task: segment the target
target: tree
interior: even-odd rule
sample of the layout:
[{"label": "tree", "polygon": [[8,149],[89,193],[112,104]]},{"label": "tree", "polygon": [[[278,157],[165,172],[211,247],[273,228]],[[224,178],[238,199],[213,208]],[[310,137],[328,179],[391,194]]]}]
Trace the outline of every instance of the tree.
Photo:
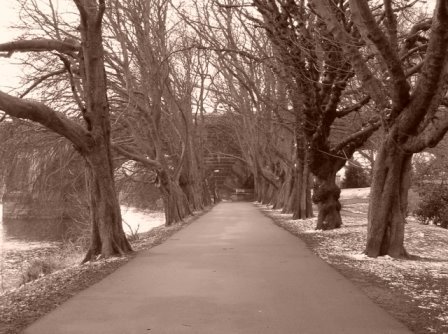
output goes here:
[{"label": "tree", "polygon": [[341,185],[342,188],[358,188],[367,187],[370,185],[369,178],[366,172],[358,161],[352,159],[349,160],[345,170],[345,175]]},{"label": "tree", "polygon": [[[277,61],[271,44],[264,30],[257,27],[247,20],[246,13],[242,10],[237,10],[238,6],[235,1],[209,2],[203,7],[196,3],[196,18],[184,12],[183,16],[200,37],[198,42],[200,48],[212,52],[214,56],[211,61],[216,73],[208,90],[215,101],[216,107],[230,121],[243,158],[251,169],[254,179],[256,200],[266,204],[273,204],[275,208],[283,208],[284,212],[292,212],[297,219],[312,216],[308,171],[302,175],[304,159],[296,154],[295,133],[294,125],[295,117],[288,105],[291,92],[288,88],[288,81]],[[305,186],[301,187],[303,180]]]},{"label": "tree", "polygon": [[[170,27],[167,17],[170,8],[168,0],[142,1],[131,3],[113,2],[112,10],[108,14],[108,26],[114,38],[111,50],[119,46],[120,52],[110,52],[108,64],[115,74],[112,88],[117,97],[119,109],[123,110],[120,120],[121,134],[116,137],[114,148],[122,156],[139,162],[148,169],[154,171],[157,175],[156,183],[163,198],[167,225],[180,221],[197,209],[201,209],[210,202],[197,169],[199,156],[195,148],[194,125],[192,115],[192,93],[194,81],[191,71],[193,64],[193,55],[188,53],[190,46],[173,44],[170,34],[179,32]],[[186,44],[189,36],[183,36]]]},{"label": "tree", "polygon": [[[413,154],[434,146],[441,140],[448,129],[448,120],[444,98],[447,92],[448,36],[448,3],[442,0],[438,0],[432,18],[419,19],[408,27],[398,27],[397,14],[405,11],[407,7],[394,2],[385,0],[382,6],[375,7],[366,0],[350,0],[350,8],[355,23],[363,42],[369,52],[373,52],[375,61],[380,64],[383,72],[373,72],[363,52],[339,22],[328,1],[312,1],[313,8],[320,16],[333,36],[340,42],[346,56],[350,60],[355,71],[365,90],[375,102],[380,115],[385,133],[376,158],[369,206],[367,242],[365,252],[370,257],[385,255],[400,257],[407,255],[404,245],[404,233],[408,191],[410,184],[411,160]],[[384,18],[377,21],[377,17]]]},{"label": "tree", "polygon": [[[10,116],[25,119],[36,122],[69,140],[86,161],[89,181],[88,185],[90,192],[90,213],[92,230],[90,247],[83,261],[93,259],[99,255],[106,257],[123,254],[132,251],[131,247],[123,231],[121,215],[113,178],[113,167],[111,151],[110,136],[109,106],[107,94],[107,83],[104,62],[104,54],[102,34],[102,21],[106,6],[105,0],[73,0],[80,14],[80,25],[81,45],[73,40],[64,41],[44,39],[24,40],[0,44],[0,51],[5,52],[8,57],[17,52],[56,52],[64,58],[78,59],[82,83],[82,92],[75,92],[84,98],[78,100],[85,127],[75,118],[70,118],[37,101],[18,98],[0,91],[0,109]],[[68,63],[64,63],[70,76],[71,69]]]},{"label": "tree", "polygon": [[[334,135],[334,129],[337,123],[347,119],[351,114],[361,111],[370,101],[370,96],[356,96],[350,88],[357,88],[358,82],[353,79],[353,68],[345,56],[338,40],[328,32],[314,12],[309,10],[304,1],[256,0],[254,5],[261,15],[263,19],[251,18],[264,28],[289,79],[289,90],[292,91],[290,103],[295,115],[295,132],[297,148],[297,155],[302,163],[303,174],[307,169],[315,176],[313,201],[318,207],[317,229],[327,230],[337,228],[342,224],[340,213],[341,206],[339,202],[340,190],[335,181],[337,172],[354,153],[380,125],[378,119],[369,117],[343,138]],[[333,2],[331,10],[338,13],[337,20],[349,31],[352,25],[344,12],[344,8],[339,8]]]}]

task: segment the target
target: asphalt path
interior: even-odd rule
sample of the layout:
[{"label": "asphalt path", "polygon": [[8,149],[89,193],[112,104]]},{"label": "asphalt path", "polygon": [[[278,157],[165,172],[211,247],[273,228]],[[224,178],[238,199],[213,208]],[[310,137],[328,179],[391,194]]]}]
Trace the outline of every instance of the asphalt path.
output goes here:
[{"label": "asphalt path", "polygon": [[265,333],[280,334],[374,334],[411,333],[408,329],[375,304],[349,281],[311,252],[301,240],[278,227],[250,203],[222,203],[170,238],[163,244],[141,253],[134,259],[97,284],[83,291],[26,329],[26,334],[163,334],[189,333],[200,334],[261,334]]}]

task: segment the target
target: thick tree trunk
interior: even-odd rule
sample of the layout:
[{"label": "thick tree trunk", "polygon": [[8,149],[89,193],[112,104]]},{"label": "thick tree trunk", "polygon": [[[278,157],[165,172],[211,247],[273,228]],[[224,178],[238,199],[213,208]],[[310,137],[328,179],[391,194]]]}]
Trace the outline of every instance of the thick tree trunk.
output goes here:
[{"label": "thick tree trunk", "polygon": [[166,226],[170,226],[174,223],[181,221],[187,216],[192,214],[189,205],[187,198],[181,187],[173,181],[171,179],[164,169],[158,172],[158,180],[157,185],[160,189],[164,205],[165,213],[165,222]]},{"label": "thick tree trunk", "polygon": [[308,164],[306,163],[306,159],[297,162],[297,178],[296,184],[294,190],[294,200],[295,204],[293,208],[293,219],[304,219],[312,217],[313,215],[311,199],[310,177],[310,173]]},{"label": "thick tree trunk", "polygon": [[198,211],[204,209],[204,201],[202,193],[202,188],[199,180],[195,174],[186,173],[180,176],[180,186],[186,197],[192,211]]},{"label": "thick tree trunk", "polygon": [[382,145],[376,160],[373,177],[373,182],[371,188],[368,218],[368,228],[366,249],[365,252],[367,256],[374,257],[388,255],[395,258],[406,257],[407,253],[404,247],[404,237],[405,219],[407,211],[407,201],[410,182],[411,164],[412,154],[406,154],[391,140],[385,140]]},{"label": "thick tree trunk", "polygon": [[75,1],[81,15],[81,23],[80,27],[82,44],[82,53],[80,63],[83,84],[85,105],[82,109],[92,143],[88,148],[80,149],[80,153],[84,156],[88,165],[90,196],[90,208],[92,224],[92,233],[91,244],[84,261],[87,261],[99,255],[105,257],[123,254],[132,250],[124,234],[119,204],[114,183],[110,138],[109,104],[107,94],[107,82],[104,64],[104,53],[101,26],[102,19],[105,9],[105,3],[99,2],[97,6],[95,1],[91,2]]},{"label": "thick tree trunk", "polygon": [[288,168],[285,173],[285,180],[279,190],[277,196],[276,200],[273,206],[273,209],[283,209],[281,213],[289,213],[291,212],[286,212],[287,205],[291,194],[291,192],[293,185],[293,177],[290,169]]},{"label": "thick tree trunk", "polygon": [[[200,147],[200,144],[195,142],[191,135],[186,137],[187,145],[184,163],[183,162],[182,172],[179,183],[186,196],[192,211],[201,211],[210,199],[207,199],[208,193],[204,192],[203,182],[204,176],[204,171],[202,167],[204,165],[202,153],[197,151],[195,148]],[[187,117],[191,128],[193,128],[191,116],[191,113],[187,113],[186,117]],[[191,133],[191,130],[187,131]]]},{"label": "thick tree trunk", "polygon": [[263,201],[264,194],[263,192],[264,186],[264,182],[265,182],[259,171],[255,170],[254,171],[254,189],[256,201],[260,203]]},{"label": "thick tree trunk", "polygon": [[329,230],[338,228],[342,225],[341,214],[340,216],[341,205],[339,201],[340,193],[340,188],[335,184],[336,175],[336,171],[330,171],[325,178],[320,177],[316,177],[316,181],[314,187],[314,192],[312,198],[313,202],[318,206],[318,214],[316,230]]},{"label": "thick tree trunk", "polygon": [[120,255],[133,251],[126,237],[122,227],[122,219],[118,200],[114,184],[113,171],[110,161],[110,153],[104,145],[100,145],[92,150],[85,158],[87,162],[88,180],[88,185],[90,192],[90,205],[91,227],[92,230],[90,247],[83,261],[84,262],[97,258],[98,256],[107,257],[115,255]]}]

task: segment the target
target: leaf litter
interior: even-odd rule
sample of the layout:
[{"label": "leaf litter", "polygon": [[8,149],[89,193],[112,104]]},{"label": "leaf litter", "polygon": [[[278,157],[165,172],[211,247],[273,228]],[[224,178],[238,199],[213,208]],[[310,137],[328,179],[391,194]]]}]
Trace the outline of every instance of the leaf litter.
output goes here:
[{"label": "leaf litter", "polygon": [[405,229],[405,248],[411,256],[409,259],[394,259],[389,256],[370,258],[363,254],[366,241],[368,205],[365,194],[355,191],[356,196],[347,195],[343,190],[341,198],[343,226],[339,229],[328,231],[315,231],[316,218],[301,220],[292,220],[291,215],[283,214],[278,210],[272,210],[268,206],[256,204],[280,226],[304,240],[314,252],[361,288],[365,293],[416,333],[448,333],[448,230],[432,225],[423,225],[417,222],[413,217],[409,217]]}]

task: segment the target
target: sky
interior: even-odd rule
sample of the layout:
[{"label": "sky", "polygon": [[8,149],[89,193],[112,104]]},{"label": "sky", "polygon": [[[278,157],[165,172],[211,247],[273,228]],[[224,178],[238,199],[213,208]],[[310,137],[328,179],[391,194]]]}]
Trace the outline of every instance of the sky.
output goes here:
[{"label": "sky", "polygon": [[[8,28],[12,25],[17,21],[17,13],[15,1],[7,0],[0,0],[0,43],[8,42],[12,40],[18,36],[18,32]],[[9,91],[9,87],[17,87],[19,80],[17,76],[20,72],[20,68],[16,65],[14,65],[14,59],[8,58],[4,58],[0,57],[0,88],[5,91]]]},{"label": "sky", "polygon": [[[0,43],[9,42],[20,34],[9,27],[18,21],[18,7],[15,0],[0,0]],[[14,57],[10,58],[4,58],[0,57],[0,89],[8,93],[13,87],[17,88],[21,88],[19,78],[21,73],[21,69],[19,65],[15,65]],[[427,0],[428,9],[431,10],[434,6],[436,0]]]}]

